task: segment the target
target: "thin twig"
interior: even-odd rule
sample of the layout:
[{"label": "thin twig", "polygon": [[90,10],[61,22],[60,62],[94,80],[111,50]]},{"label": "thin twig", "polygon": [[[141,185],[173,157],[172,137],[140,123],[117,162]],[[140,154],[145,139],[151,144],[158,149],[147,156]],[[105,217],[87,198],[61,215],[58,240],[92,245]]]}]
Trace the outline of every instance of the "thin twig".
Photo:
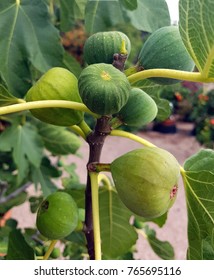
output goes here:
[{"label": "thin twig", "polygon": [[19,188],[15,190],[15,191],[4,197],[0,197],[0,204],[5,203],[19,195],[21,193],[28,188],[31,184],[31,182],[29,182],[25,184]]}]

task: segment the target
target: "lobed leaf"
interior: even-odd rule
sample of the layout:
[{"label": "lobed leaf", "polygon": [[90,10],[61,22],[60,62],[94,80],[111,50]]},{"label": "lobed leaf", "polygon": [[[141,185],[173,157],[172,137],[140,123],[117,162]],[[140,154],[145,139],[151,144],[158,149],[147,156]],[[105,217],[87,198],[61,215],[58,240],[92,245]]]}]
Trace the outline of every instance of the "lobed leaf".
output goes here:
[{"label": "lobed leaf", "polygon": [[30,164],[37,168],[39,167],[42,159],[43,153],[43,144],[41,138],[38,134],[34,127],[29,123],[25,123],[24,125],[20,125],[17,121],[12,126],[5,130],[0,136],[0,144],[1,142],[0,151],[12,151],[14,161],[18,168],[18,175],[17,184],[20,184],[27,175],[29,168]]}]

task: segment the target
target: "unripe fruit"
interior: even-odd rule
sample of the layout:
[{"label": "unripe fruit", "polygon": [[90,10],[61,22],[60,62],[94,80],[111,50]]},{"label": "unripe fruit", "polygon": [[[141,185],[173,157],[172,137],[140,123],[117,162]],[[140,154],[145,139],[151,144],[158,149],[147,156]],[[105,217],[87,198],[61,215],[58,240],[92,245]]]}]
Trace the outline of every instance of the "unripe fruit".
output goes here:
[{"label": "unripe fruit", "polygon": [[117,117],[121,120],[124,124],[137,127],[140,127],[149,123],[155,119],[158,110],[155,102],[147,93],[142,90],[138,88],[132,88],[130,92],[129,98],[127,102],[122,108],[119,112]]},{"label": "unripe fruit", "polygon": [[[50,256],[51,258],[55,259],[59,258],[61,253],[60,254],[60,249],[55,247],[51,253]],[[44,249],[44,253],[46,253],[47,252],[49,247],[47,246],[45,246]]]},{"label": "unripe fruit", "polygon": [[146,147],[141,149],[137,149],[127,153],[114,160],[111,165],[111,170],[116,189],[121,200],[132,212],[145,218],[154,218],[162,215],[172,206],[175,200],[177,191],[179,175],[180,175],[180,168],[178,162],[172,154],[165,150],[155,147]]},{"label": "unripe fruit", "polygon": [[80,95],[84,104],[93,112],[102,115],[110,115],[119,111],[126,103],[128,99],[131,87],[124,73],[123,73],[111,65],[109,64],[100,63],[98,64],[93,64],[85,68],[82,72],[79,78],[78,82]]},{"label": "unripe fruit", "polygon": [[39,208],[37,213],[36,224],[38,229],[42,235],[51,240],[56,240],[61,239],[67,236],[76,228],[78,220],[78,209],[75,202],[69,193],[61,192],[57,192],[48,196],[42,203]]},{"label": "unripe fruit", "polygon": [[[146,41],[142,48],[138,58],[138,64],[146,70],[151,69],[160,69],[158,68],[167,69],[172,69],[186,71],[192,71],[194,67],[194,63],[186,49],[181,37],[179,30],[177,26],[167,26],[159,29],[154,32],[150,36]],[[173,84],[179,82],[179,81],[175,79],[161,78],[151,78],[152,81],[159,84]]]},{"label": "unripe fruit", "polygon": [[[82,103],[78,90],[78,82],[76,77],[69,71],[63,68],[58,67],[54,67],[46,72],[28,91],[26,97],[27,102],[33,101],[46,100],[64,100],[78,102]],[[42,109],[34,109],[30,110],[33,115],[40,120],[47,123],[60,126],[70,126],[75,125],[79,123],[83,120],[83,113],[79,111],[70,109],[58,108],[44,108]]]},{"label": "unripe fruit", "polygon": [[113,58],[114,54],[123,52],[123,43],[125,43],[125,48],[127,52],[127,53],[124,54],[129,54],[131,49],[131,44],[129,39],[124,33],[117,31],[109,31],[105,32],[99,32],[94,34],[87,39],[85,44],[84,47],[84,58],[87,63],[88,64],[105,63],[112,64],[113,62]]}]

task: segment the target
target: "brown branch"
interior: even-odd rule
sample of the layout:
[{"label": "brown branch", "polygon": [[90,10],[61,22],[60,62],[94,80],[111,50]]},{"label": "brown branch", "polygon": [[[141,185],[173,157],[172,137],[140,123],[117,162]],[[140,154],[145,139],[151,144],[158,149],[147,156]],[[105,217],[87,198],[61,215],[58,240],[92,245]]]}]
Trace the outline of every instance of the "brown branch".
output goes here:
[{"label": "brown branch", "polygon": [[[111,128],[109,124],[110,116],[104,116],[97,120],[97,125],[96,123],[95,130],[87,137],[87,141],[89,145],[89,156],[88,165],[89,167],[92,162],[99,162],[100,160],[101,153],[105,139],[110,133],[111,132]],[[91,182],[89,176],[89,172],[87,175],[87,182],[85,194],[85,208],[86,214],[85,219],[84,232],[86,237],[87,243],[88,253],[90,257],[91,260],[95,260],[94,245],[93,220],[92,209]]]}]

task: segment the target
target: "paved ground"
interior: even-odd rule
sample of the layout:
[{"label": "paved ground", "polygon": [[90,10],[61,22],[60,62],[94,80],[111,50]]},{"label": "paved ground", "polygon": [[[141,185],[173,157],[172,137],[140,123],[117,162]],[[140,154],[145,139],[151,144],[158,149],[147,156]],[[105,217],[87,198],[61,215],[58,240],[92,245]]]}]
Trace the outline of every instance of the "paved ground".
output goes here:
[{"label": "paved ground", "polygon": [[[155,225],[151,224],[151,226],[157,229],[157,236],[162,240],[167,240],[172,244],[175,249],[175,259],[185,259],[187,244],[187,219],[186,206],[183,186],[180,180],[178,195],[177,199],[173,207],[169,213],[166,225],[162,229],[158,229]],[[153,131],[139,132],[138,135],[139,135],[160,147],[166,149],[176,157],[181,165],[191,155],[200,149],[199,145],[196,141],[194,137],[189,134],[192,128],[192,124],[183,123],[179,123],[177,127],[179,131],[175,134],[162,134]],[[130,140],[117,137],[108,137],[103,150],[102,159],[103,162],[110,162],[117,157],[130,150],[141,147],[141,145]],[[31,215],[28,215],[29,211],[27,203],[19,207],[14,208],[12,213],[14,218],[19,219],[19,226],[22,227],[34,225],[35,221],[35,216]],[[138,253],[136,253],[136,259],[159,259],[150,248],[146,240],[140,235],[137,243]],[[85,167],[88,156],[88,148],[84,143],[80,150],[83,158],[78,158],[72,155],[69,160],[77,163],[77,171],[83,183],[85,182]],[[34,189],[29,189],[31,193]]]}]

